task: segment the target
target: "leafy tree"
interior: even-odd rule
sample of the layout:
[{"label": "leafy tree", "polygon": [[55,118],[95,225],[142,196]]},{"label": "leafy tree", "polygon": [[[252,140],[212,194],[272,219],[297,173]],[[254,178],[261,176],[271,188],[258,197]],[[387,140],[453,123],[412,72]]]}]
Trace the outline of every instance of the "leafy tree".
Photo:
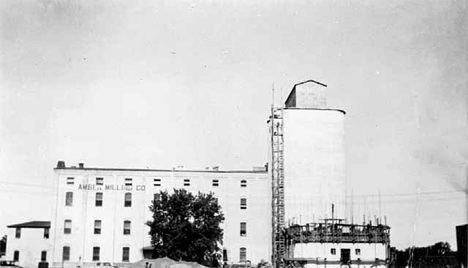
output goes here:
[{"label": "leafy tree", "polygon": [[168,257],[176,260],[193,261],[200,263],[211,261],[213,257],[219,249],[218,243],[222,243],[223,231],[219,226],[224,220],[224,216],[213,193],[205,194],[199,192],[197,196],[183,189],[178,190],[174,188],[174,193],[170,194],[166,191],[160,192],[159,197],[152,202],[150,209],[153,214],[153,220],[146,223],[150,228],[151,243],[154,247],[154,257]]}]

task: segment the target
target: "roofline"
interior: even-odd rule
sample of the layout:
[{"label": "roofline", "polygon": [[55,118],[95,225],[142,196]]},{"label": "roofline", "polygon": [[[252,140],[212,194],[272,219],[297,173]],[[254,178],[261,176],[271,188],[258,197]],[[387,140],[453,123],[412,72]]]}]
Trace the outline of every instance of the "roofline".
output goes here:
[{"label": "roofline", "polygon": [[260,174],[266,174],[269,172],[267,171],[259,171],[237,170],[239,171],[233,170],[229,170],[225,171],[221,170],[215,171],[217,170],[189,170],[167,169],[152,169],[130,168],[107,168],[85,167],[81,168],[75,167],[71,167],[59,168],[55,167],[54,170],[81,170],[86,171],[86,170],[109,171],[129,171],[152,172],[180,172],[207,173],[240,173],[245,174],[243,173]]},{"label": "roofline", "polygon": [[286,104],[293,93],[294,91],[295,93],[296,87],[297,85],[301,85],[306,83],[311,82],[318,84],[322,86],[327,87],[327,85],[311,79],[298,83],[294,84],[294,85],[288,96],[285,101]]},{"label": "roofline", "polygon": [[[7,228],[27,228],[38,229],[51,228],[51,222],[49,221],[33,221],[31,222],[27,222],[15,224],[9,225],[8,224]],[[36,226],[39,225],[40,224],[44,224],[45,226]],[[26,225],[30,224],[33,226],[28,226]]]},{"label": "roofline", "polygon": [[289,107],[285,107],[282,109],[287,110],[316,110],[331,111],[335,111],[342,112],[340,113],[346,114],[346,111],[339,109],[323,108],[305,108]]}]

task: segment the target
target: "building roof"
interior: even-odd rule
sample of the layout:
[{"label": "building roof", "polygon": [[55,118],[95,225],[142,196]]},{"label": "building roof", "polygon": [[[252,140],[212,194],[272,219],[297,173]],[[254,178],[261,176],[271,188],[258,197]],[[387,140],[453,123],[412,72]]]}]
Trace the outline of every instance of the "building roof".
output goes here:
[{"label": "building roof", "polygon": [[6,226],[9,228],[50,228],[51,226],[51,222],[49,221],[31,221],[27,222]]},{"label": "building roof", "polygon": [[79,167],[73,166],[66,166],[64,161],[59,160],[54,170],[86,170],[109,171],[137,171],[142,172],[140,171],[147,172],[183,172],[206,173],[244,173],[265,174],[268,172],[266,167],[256,167],[252,170],[229,170],[209,169],[201,170],[179,169],[174,168],[172,169],[152,169],[146,168],[148,169],[136,168],[111,168],[89,167],[85,167],[83,163],[79,163]]}]

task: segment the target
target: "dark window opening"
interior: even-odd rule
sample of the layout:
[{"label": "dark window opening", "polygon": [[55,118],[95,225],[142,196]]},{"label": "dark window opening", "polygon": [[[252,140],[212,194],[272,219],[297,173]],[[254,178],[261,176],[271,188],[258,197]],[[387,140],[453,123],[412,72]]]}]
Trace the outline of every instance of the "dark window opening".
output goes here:
[{"label": "dark window opening", "polygon": [[100,257],[100,248],[98,247],[93,247],[93,255],[92,260],[95,261],[99,261]]},{"label": "dark window opening", "polygon": [[240,257],[239,255],[240,262],[245,262],[247,258],[246,253],[247,255],[246,249],[245,247],[241,247],[240,250]]},{"label": "dark window opening", "polygon": [[247,187],[247,180],[241,180],[241,187]]},{"label": "dark window opening", "polygon": [[241,222],[240,225],[240,236],[246,236],[246,222]]},{"label": "dark window opening", "polygon": [[212,186],[217,187],[219,186],[219,180],[217,179],[213,179],[212,184]]},{"label": "dark window opening", "polygon": [[50,232],[50,228],[44,228],[44,238],[48,239],[49,237]]},{"label": "dark window opening", "polygon": [[68,246],[64,246],[63,249],[62,260],[65,261],[69,261],[70,259],[70,247]]},{"label": "dark window opening", "polygon": [[94,234],[101,234],[101,227],[102,223],[101,220],[95,220],[94,225]]},{"label": "dark window opening", "polygon": [[128,247],[123,247],[122,254],[122,261],[124,262],[128,262],[129,260],[130,248]]},{"label": "dark window opening", "polygon": [[68,206],[72,206],[73,204],[73,192],[66,192],[66,201],[65,205]]},{"label": "dark window opening", "polygon": [[71,234],[71,220],[65,220],[64,225],[64,234]]},{"label": "dark window opening", "polygon": [[130,193],[125,193],[124,202],[124,207],[131,207],[132,203],[132,194]]},{"label": "dark window opening", "polygon": [[240,201],[240,209],[247,209],[247,199],[245,198],[241,198]]},{"label": "dark window opening", "polygon": [[126,235],[130,235],[131,231],[131,221],[127,220],[125,222],[124,220],[124,225],[123,234]]},{"label": "dark window opening", "polygon": [[100,177],[96,178],[96,185],[104,185],[104,178],[98,178]]},{"label": "dark window opening", "polygon": [[19,261],[19,251],[15,250],[17,251],[14,251],[13,261]]},{"label": "dark window opening", "polygon": [[46,261],[47,259],[47,251],[42,251],[41,254],[41,261]]},{"label": "dark window opening", "polygon": [[103,194],[102,192],[98,192],[97,194],[96,192],[96,196],[95,205],[97,207],[102,207],[103,205]]},{"label": "dark window opening", "polygon": [[21,228],[17,227],[15,233],[15,238],[21,238]]},{"label": "dark window opening", "polygon": [[159,178],[155,178],[154,181],[154,186],[158,186],[157,187],[161,186],[161,179]]}]

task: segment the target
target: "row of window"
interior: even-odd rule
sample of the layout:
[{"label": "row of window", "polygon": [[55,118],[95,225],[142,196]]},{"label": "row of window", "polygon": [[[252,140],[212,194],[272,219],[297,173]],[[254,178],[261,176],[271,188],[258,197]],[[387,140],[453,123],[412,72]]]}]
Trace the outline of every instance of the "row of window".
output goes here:
[{"label": "row of window", "polygon": [[[97,177],[95,183],[97,185],[104,185],[104,178],[100,177]],[[132,178],[125,178],[125,187],[132,186]],[[74,185],[74,177],[67,177],[66,184],[69,185]]]},{"label": "row of window", "polygon": [[[128,262],[130,258],[130,248],[128,247],[123,247],[122,250],[122,261],[124,262]],[[65,246],[63,247],[62,256],[62,260],[65,261],[69,261],[70,259],[70,250],[71,250],[69,246]],[[93,247],[92,261],[100,261],[100,247]]]},{"label": "row of window", "polygon": [[[72,220],[68,219],[67,218],[64,222],[64,234],[71,234],[72,230]],[[131,221],[129,220],[125,220],[123,226],[123,234],[126,235],[130,235],[131,233]],[[94,234],[101,234],[102,222],[101,220],[95,220],[94,223]]]},{"label": "row of window", "polygon": [[[361,249],[357,248],[355,250],[355,255],[360,255],[361,253]],[[336,250],[335,248],[331,248],[330,252],[331,252],[332,255],[336,255]]]},{"label": "row of window", "polygon": [[[129,220],[125,220],[123,226],[123,234],[126,235],[130,235],[131,233],[131,221]],[[71,234],[72,224],[72,220],[68,219],[64,221],[64,234]],[[100,220],[95,220],[94,223],[94,234],[101,234],[102,226],[102,221]],[[246,236],[247,234],[247,223],[245,222],[241,222],[240,225],[240,236]],[[47,237],[48,239],[48,235],[47,233]],[[17,234],[17,238],[19,238],[18,236]],[[18,235],[18,230],[17,233]]]},{"label": "row of window", "polygon": [[[101,192],[97,192],[95,198],[95,206],[98,207],[102,207],[103,205],[103,193]],[[124,198],[124,207],[131,207],[132,205],[132,194],[130,193],[125,193]],[[66,192],[65,205],[66,206],[72,206],[73,204],[73,192]]]},{"label": "row of window", "polygon": [[[71,249],[70,246],[64,246],[62,250],[62,261],[69,261],[70,259],[70,253]],[[122,250],[122,261],[127,263],[130,259],[130,248],[128,247],[123,247]],[[239,260],[242,262],[247,260],[247,250],[245,247],[241,247],[239,251]],[[92,260],[95,261],[100,261],[100,247],[93,247],[93,251]],[[20,252],[17,250],[14,251],[13,261],[19,261]],[[41,261],[47,261],[47,251],[42,251],[41,254]],[[360,255],[360,249],[356,249],[356,255]],[[336,249],[332,249],[332,254],[336,254]]]},{"label": "row of window", "polygon": [[[97,192],[95,198],[95,206],[98,207],[102,207],[103,205],[103,193],[101,192]],[[131,207],[132,205],[132,194],[130,193],[125,193],[124,198],[124,207]],[[73,192],[66,192],[65,205],[66,206],[72,206],[73,204]],[[247,209],[247,199],[245,198],[241,198],[240,201],[240,209]],[[160,194],[154,194],[154,200],[159,200],[160,196]]]},{"label": "row of window", "polygon": [[[104,178],[100,177],[96,177],[95,184],[99,186],[100,185],[104,185]],[[157,187],[161,187],[161,178],[157,178],[153,179],[153,185]],[[125,186],[132,186],[132,178],[125,178]],[[69,185],[73,185],[74,183],[74,177],[67,177],[67,184]],[[214,187],[218,187],[219,185],[219,179],[212,179],[212,186]],[[247,187],[247,180],[241,180],[240,183],[240,187]],[[183,184],[185,186],[190,186],[190,179],[184,179]]]},{"label": "row of window", "polygon": [[[19,239],[20,237],[21,239],[21,228],[19,227],[17,227],[15,231],[15,238]],[[48,239],[49,238],[50,230],[49,228],[44,228],[44,233],[43,237],[46,239]]]},{"label": "row of window", "polygon": [[[13,261],[17,262],[18,261],[19,261],[20,252],[17,250],[15,250],[13,256]],[[42,251],[41,254],[41,261],[47,261],[47,251]]]}]

